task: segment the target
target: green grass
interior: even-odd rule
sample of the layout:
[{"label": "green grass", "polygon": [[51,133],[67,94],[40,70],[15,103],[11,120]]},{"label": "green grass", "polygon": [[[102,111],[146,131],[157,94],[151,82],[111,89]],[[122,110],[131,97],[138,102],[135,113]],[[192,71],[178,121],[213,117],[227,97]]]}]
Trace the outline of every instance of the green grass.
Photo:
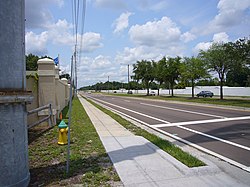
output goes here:
[{"label": "green grass", "polygon": [[97,104],[91,100],[87,99],[89,102],[110,116],[127,129],[136,135],[141,136],[145,138],[163,150],[168,153],[181,162],[189,167],[193,167],[204,166],[206,165],[201,161],[195,157],[183,151],[178,147],[171,143],[155,135],[150,133],[126,120],[120,116],[108,110]]},{"label": "green grass", "polygon": [[155,99],[171,101],[189,102],[194,103],[202,103],[206,104],[223,105],[230,106],[243,107],[250,108],[250,101],[249,97],[243,97],[239,98],[231,97],[227,97],[225,96],[223,100],[219,100],[221,99],[219,97],[207,98],[198,98],[196,97],[192,98],[191,96],[183,95],[185,96],[178,95],[173,97],[171,96],[148,96],[140,94],[135,94],[131,95],[127,94],[111,94],[109,95],[115,96],[119,96],[134,97],[150,99]]},{"label": "green grass", "polygon": [[[72,106],[71,139],[71,144],[70,149],[71,153],[70,158],[70,170],[69,175],[66,175],[66,165],[67,145],[61,146],[57,144],[58,138],[58,130],[57,126],[49,129],[46,127],[40,127],[29,130],[29,161],[31,177],[30,186],[66,186],[74,184],[81,184],[84,186],[116,186],[116,184],[120,184],[120,180],[103,146],[95,129],[85,111],[77,98],[74,98]],[[66,107],[63,112],[63,120],[68,123],[68,107]]]}]

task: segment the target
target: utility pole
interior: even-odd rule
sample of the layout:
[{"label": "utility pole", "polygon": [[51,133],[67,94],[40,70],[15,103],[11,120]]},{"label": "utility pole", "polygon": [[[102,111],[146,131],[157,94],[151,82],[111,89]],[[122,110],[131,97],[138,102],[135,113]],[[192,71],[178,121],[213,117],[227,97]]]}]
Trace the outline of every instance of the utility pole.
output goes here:
[{"label": "utility pole", "polygon": [[77,93],[77,59],[76,61],[77,55],[77,45],[75,45],[75,50],[74,54],[75,60],[75,97]]},{"label": "utility pole", "polygon": [[128,66],[128,91],[130,89],[129,86],[129,63]]},{"label": "utility pole", "polygon": [[1,121],[0,140],[0,186],[28,186],[30,177],[28,162],[28,144],[27,121],[27,111],[26,104],[32,102],[32,97],[30,93],[26,92],[26,76],[25,53],[25,7],[24,9],[25,0],[10,0],[6,1],[0,1],[0,31],[1,35],[0,40],[0,62],[1,66],[0,71],[0,117]]},{"label": "utility pole", "polygon": [[108,77],[108,95],[109,93],[109,75]]}]

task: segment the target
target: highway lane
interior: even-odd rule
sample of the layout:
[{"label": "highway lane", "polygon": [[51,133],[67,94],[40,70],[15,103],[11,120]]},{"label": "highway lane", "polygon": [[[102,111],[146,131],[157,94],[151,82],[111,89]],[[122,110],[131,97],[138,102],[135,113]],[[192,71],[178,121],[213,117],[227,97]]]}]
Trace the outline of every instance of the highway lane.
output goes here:
[{"label": "highway lane", "polygon": [[133,99],[125,97],[105,96],[97,94],[91,94],[92,98],[111,108],[131,117],[136,120],[174,138],[181,138],[187,142],[195,144],[197,148],[201,148],[208,151],[211,154],[215,153],[216,156],[220,155],[222,159],[229,161],[242,168],[248,170],[250,166],[250,112],[238,110],[194,105],[148,100]]}]

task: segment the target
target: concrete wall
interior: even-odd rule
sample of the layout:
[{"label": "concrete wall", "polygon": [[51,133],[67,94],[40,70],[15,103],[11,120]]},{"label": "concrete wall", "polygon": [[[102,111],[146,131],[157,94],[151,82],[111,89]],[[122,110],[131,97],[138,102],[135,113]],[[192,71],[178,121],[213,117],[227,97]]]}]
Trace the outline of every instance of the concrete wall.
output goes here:
[{"label": "concrete wall", "polygon": [[[29,111],[31,110],[39,107],[38,100],[39,100],[38,95],[38,79],[37,72],[35,71],[26,71],[26,87],[27,91],[31,91],[34,98],[31,104],[26,105],[27,109],[27,111]],[[28,116],[28,124],[32,124],[33,123],[39,119],[37,114],[35,113]]]},{"label": "concrete wall", "polygon": [[[26,72],[27,87],[27,91],[32,91],[34,98],[33,102],[27,106],[28,111],[36,108],[41,107],[50,103],[52,104],[53,114],[56,118],[59,118],[59,114],[68,103],[69,99],[69,95],[70,87],[67,82],[69,82],[64,77],[61,81],[59,78],[59,71],[58,67],[54,65],[54,61],[50,59],[47,58],[38,60],[38,72],[30,71]],[[28,116],[28,125],[42,118],[50,112],[46,109],[44,110],[37,113],[39,114],[33,114]]]},{"label": "concrete wall", "polygon": [[[224,86],[223,89],[224,95],[227,96],[250,96],[250,87],[230,87]],[[196,86],[194,92],[195,90],[195,95],[199,93],[201,91],[212,91],[215,95],[219,96],[220,94],[220,87],[218,86]],[[191,87],[186,87],[186,89],[174,89],[174,94],[180,94],[191,95],[192,91],[191,92]],[[147,92],[147,90],[133,90],[132,89],[133,93],[146,94]],[[163,95],[167,95],[169,94],[169,90],[164,89],[160,89],[160,94]],[[127,93],[127,90],[110,90],[110,92],[114,92],[115,91],[118,93]],[[106,90],[102,90],[102,92],[109,92]],[[157,95],[157,90],[151,90],[154,91]]]}]

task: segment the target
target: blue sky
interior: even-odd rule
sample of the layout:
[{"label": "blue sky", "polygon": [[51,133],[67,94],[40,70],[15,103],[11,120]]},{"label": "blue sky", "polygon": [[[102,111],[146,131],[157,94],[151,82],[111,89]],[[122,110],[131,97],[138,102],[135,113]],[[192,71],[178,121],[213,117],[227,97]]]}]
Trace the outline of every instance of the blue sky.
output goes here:
[{"label": "blue sky", "polygon": [[[83,38],[82,51],[79,51],[81,58],[77,65],[78,73],[78,87],[90,85],[100,82],[106,82],[109,76],[110,81],[118,81],[127,82],[127,64],[131,65],[130,71],[132,72],[132,65],[138,60],[158,60],[164,56],[194,56],[198,54],[199,50],[204,50],[208,49],[212,42],[223,42],[234,41],[239,38],[250,36],[250,0],[138,0],[87,0],[86,9],[85,25],[83,35],[80,33],[81,23],[79,26],[79,31],[78,36]],[[73,31],[72,14],[72,0],[25,0],[26,6],[26,54],[32,53],[36,55],[48,55],[55,58],[59,53],[60,63],[60,67],[63,71],[70,72],[70,61],[74,50],[75,38]]]}]

